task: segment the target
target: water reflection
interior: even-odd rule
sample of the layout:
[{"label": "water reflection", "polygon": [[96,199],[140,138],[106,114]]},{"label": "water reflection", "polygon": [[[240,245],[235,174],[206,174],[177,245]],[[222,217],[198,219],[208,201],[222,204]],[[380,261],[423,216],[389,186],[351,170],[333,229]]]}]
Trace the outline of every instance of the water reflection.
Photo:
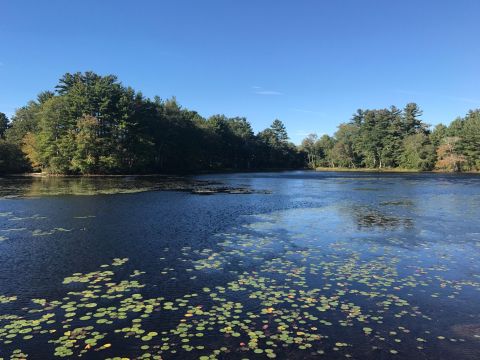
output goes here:
[{"label": "water reflection", "polygon": [[155,190],[162,179],[152,178],[118,177],[16,177],[18,178],[11,177],[7,178],[0,178],[0,197],[34,197],[47,196],[70,195],[90,195],[103,194],[128,193]]},{"label": "water reflection", "polygon": [[30,177],[26,176],[24,177],[14,177],[0,178],[0,198],[33,197],[51,196],[72,195],[103,195],[137,193],[149,191],[185,191],[197,194],[214,194],[218,193],[247,194],[252,192],[247,186],[227,187],[216,181],[208,181],[195,179],[191,177],[169,176],[104,176],[82,177],[71,176],[67,177],[62,176],[57,177],[53,176],[46,177],[42,176],[38,176]]}]

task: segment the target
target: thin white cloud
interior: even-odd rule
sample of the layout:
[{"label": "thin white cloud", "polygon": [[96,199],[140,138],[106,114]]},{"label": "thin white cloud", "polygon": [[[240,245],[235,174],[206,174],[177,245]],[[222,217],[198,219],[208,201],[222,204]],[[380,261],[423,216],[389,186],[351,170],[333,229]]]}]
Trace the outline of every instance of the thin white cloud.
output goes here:
[{"label": "thin white cloud", "polygon": [[262,87],[258,86],[252,86],[253,92],[254,94],[261,95],[284,95],[284,94],[278,91],[263,89]]},{"label": "thin white cloud", "polygon": [[317,115],[324,116],[325,114],[321,112],[309,110],[307,109],[294,108],[290,108],[290,110],[297,112],[305,113],[309,114],[313,114]]},{"label": "thin white cloud", "polygon": [[258,90],[260,91],[256,91],[255,94],[262,95],[283,95],[283,93],[277,91],[267,90]]}]

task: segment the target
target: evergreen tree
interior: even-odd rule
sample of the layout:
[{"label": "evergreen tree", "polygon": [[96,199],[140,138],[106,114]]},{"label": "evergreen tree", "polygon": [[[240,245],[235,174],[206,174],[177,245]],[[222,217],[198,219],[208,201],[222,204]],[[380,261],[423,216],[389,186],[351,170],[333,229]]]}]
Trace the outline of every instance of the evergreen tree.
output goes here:
[{"label": "evergreen tree", "polygon": [[275,119],[270,127],[272,130],[277,143],[286,143],[288,140],[288,136],[285,125],[284,126],[283,122],[278,119]]},{"label": "evergreen tree", "polygon": [[404,130],[405,136],[411,135],[419,132],[426,133],[427,131],[427,127],[419,118],[423,113],[416,103],[410,103],[405,106],[403,114],[404,122]]},{"label": "evergreen tree", "polygon": [[4,113],[0,112],[0,139],[4,139],[5,137],[5,133],[9,126],[9,122],[8,118]]}]

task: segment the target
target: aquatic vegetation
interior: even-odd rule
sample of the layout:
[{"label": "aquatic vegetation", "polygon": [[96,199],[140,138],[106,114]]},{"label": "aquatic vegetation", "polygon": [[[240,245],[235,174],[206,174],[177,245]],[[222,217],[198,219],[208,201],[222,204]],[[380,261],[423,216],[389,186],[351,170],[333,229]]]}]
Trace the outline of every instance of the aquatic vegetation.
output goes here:
[{"label": "aquatic vegetation", "polygon": [[[13,198],[70,195],[83,196],[125,194],[131,194],[150,191],[180,191],[203,195],[224,193],[225,194],[249,194],[256,193],[269,194],[268,190],[254,190],[247,186],[236,187],[226,186],[217,182],[196,179],[188,177],[158,175],[156,176],[111,176],[89,177],[30,177],[8,178],[2,179],[2,187],[0,187],[0,199]],[[83,219],[92,217],[88,216],[77,216],[74,218]],[[43,219],[34,214],[30,219]],[[9,213],[0,213],[0,216],[7,216]],[[19,217],[14,220],[25,220],[26,218]]]},{"label": "aquatic vegetation", "polygon": [[34,214],[34,215],[26,217],[14,216],[9,218],[9,220],[16,221],[34,220],[42,220],[47,218],[43,216],[41,216],[38,214]]},{"label": "aquatic vegetation", "polygon": [[[327,358],[440,358],[438,354],[459,354],[462,348],[477,352],[480,348],[478,305],[473,300],[480,294],[479,235],[476,228],[452,244],[448,238],[438,242],[426,229],[416,229],[416,219],[408,213],[414,206],[400,199],[353,207],[343,205],[292,209],[245,217],[239,225],[218,233],[209,242],[181,244],[172,243],[155,247],[155,264],[145,264],[121,251],[105,254],[97,264],[82,264],[82,270],[61,275],[53,295],[28,297],[6,291],[0,298],[0,358],[35,358],[35,349],[41,346],[44,356],[66,358],[209,359],[278,358],[282,359]],[[14,238],[17,233],[42,245],[49,239],[64,240],[93,219],[94,215],[69,216],[74,225],[36,222],[42,218],[10,212],[1,217],[7,235]],[[448,314],[461,304],[462,316]]]},{"label": "aquatic vegetation", "polygon": [[10,296],[0,295],[0,304],[3,304],[12,302],[17,300],[17,296]]},{"label": "aquatic vegetation", "polygon": [[21,228],[16,228],[4,229],[0,230],[0,231],[5,232],[11,232],[24,231],[28,229],[24,227]]},{"label": "aquatic vegetation", "polygon": [[72,230],[61,228],[55,228],[53,229],[44,231],[46,230],[44,230],[36,229],[32,231],[32,236],[45,236],[54,234],[58,232],[68,232],[72,231]]},{"label": "aquatic vegetation", "polygon": [[452,327],[452,331],[458,336],[465,337],[463,338],[475,340],[480,340],[480,323],[475,323],[473,324],[457,324]]},{"label": "aquatic vegetation", "polygon": [[[22,227],[15,227],[0,229],[0,232],[10,234],[21,232],[29,231],[33,237],[43,237],[52,235],[60,233],[67,233],[75,230],[73,229],[68,229],[61,227],[56,227],[48,229],[42,229],[36,228],[37,226],[35,220],[43,220],[47,219],[47,217],[36,214],[29,216],[21,216],[12,212],[7,212],[3,213],[0,213],[0,216],[10,222],[10,221],[15,222],[14,226],[18,226],[18,222],[22,224]],[[0,234],[0,242],[10,239],[8,237]]]}]

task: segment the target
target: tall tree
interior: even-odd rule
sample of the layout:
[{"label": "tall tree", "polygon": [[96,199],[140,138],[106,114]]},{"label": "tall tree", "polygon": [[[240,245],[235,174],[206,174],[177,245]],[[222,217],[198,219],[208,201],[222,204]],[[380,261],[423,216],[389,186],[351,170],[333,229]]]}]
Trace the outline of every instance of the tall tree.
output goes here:
[{"label": "tall tree", "polygon": [[65,173],[69,171],[72,154],[71,151],[74,144],[66,138],[69,132],[73,127],[76,121],[69,116],[69,104],[65,97],[61,96],[51,98],[45,102],[38,116],[39,120],[39,132],[35,135],[36,139],[37,148],[39,152],[38,156],[42,168],[53,173]]},{"label": "tall tree", "polygon": [[283,122],[278,119],[275,119],[270,127],[271,128],[276,139],[278,143],[286,143],[288,140],[288,136],[285,125],[284,126]]},{"label": "tall tree", "polygon": [[458,143],[461,139],[460,137],[447,137],[442,140],[441,144],[437,149],[437,161],[434,168],[441,170],[458,172],[462,170],[463,165],[466,161],[465,156],[456,150]]},{"label": "tall tree", "polygon": [[29,169],[28,163],[25,158],[19,146],[4,140],[5,139],[0,139],[0,174],[17,173],[23,172]]},{"label": "tall tree", "polygon": [[332,155],[332,151],[334,147],[335,143],[335,139],[324,133],[320,138],[315,145],[317,155],[318,153],[319,163],[320,166],[324,166],[335,167],[335,163]]},{"label": "tall tree", "polygon": [[480,110],[474,110],[476,111],[471,111],[461,120],[462,124],[459,130],[455,135],[459,136],[461,138],[456,145],[456,150],[465,156],[466,164],[468,170],[480,170]]},{"label": "tall tree", "polygon": [[431,143],[437,148],[440,144],[443,138],[447,137],[448,128],[444,125],[443,124],[439,124],[435,126],[433,130],[429,135]]},{"label": "tall tree", "polygon": [[416,103],[408,103],[405,107],[403,112],[404,122],[404,126],[405,136],[410,135],[421,132],[426,134],[427,130],[427,126],[420,120],[420,116],[422,116],[423,112]]},{"label": "tall tree", "polygon": [[335,139],[335,143],[331,151],[331,156],[334,163],[339,166],[345,167],[354,168],[358,166],[359,159],[355,147],[355,140],[357,136],[359,128],[355,123],[350,123],[348,124],[340,124],[337,131],[334,135]]},{"label": "tall tree", "polygon": [[305,151],[306,155],[307,153],[307,158],[308,166],[313,169],[316,168],[317,164],[317,153],[315,147],[315,143],[317,142],[318,138],[317,134],[310,134],[302,141],[301,146],[301,150]]},{"label": "tall tree", "polygon": [[8,118],[4,113],[0,112],[0,139],[5,139],[5,133],[9,126],[9,122]]},{"label": "tall tree", "polygon": [[39,128],[39,121],[38,114],[41,108],[41,107],[38,103],[34,101],[30,101],[28,104],[16,110],[12,117],[10,125],[8,129],[5,133],[6,139],[10,142],[18,144],[21,144],[24,137],[29,133],[36,133]]},{"label": "tall tree", "polygon": [[402,145],[402,152],[400,158],[399,164],[402,168],[423,170],[424,171],[433,169],[435,162],[435,148],[430,142],[429,137],[423,133],[412,134],[404,138]]},{"label": "tall tree", "polygon": [[71,170],[75,172],[79,172],[83,174],[91,174],[100,172],[103,160],[98,150],[102,148],[102,139],[98,137],[99,129],[99,123],[97,118],[87,115],[77,119],[76,128],[69,133],[69,138],[75,144],[71,160]]}]

